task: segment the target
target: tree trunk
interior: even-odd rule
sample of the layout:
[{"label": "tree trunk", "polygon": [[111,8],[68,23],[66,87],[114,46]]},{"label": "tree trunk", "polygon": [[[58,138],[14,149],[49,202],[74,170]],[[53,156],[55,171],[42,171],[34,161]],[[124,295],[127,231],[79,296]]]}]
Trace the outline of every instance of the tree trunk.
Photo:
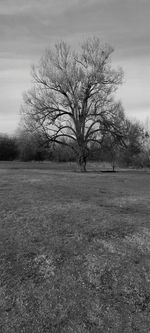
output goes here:
[{"label": "tree trunk", "polygon": [[115,172],[115,162],[113,160],[112,164],[113,172]]},{"label": "tree trunk", "polygon": [[79,159],[78,160],[78,164],[81,172],[86,172],[87,171],[86,168],[86,163],[87,157],[83,155],[80,155]]},{"label": "tree trunk", "polygon": [[86,162],[84,160],[84,163],[83,161],[81,165],[80,163],[80,171],[82,172],[86,172],[87,171],[86,168]]},{"label": "tree trunk", "polygon": [[113,149],[112,147],[112,166],[113,172],[115,172],[116,162],[116,155],[114,150]]}]

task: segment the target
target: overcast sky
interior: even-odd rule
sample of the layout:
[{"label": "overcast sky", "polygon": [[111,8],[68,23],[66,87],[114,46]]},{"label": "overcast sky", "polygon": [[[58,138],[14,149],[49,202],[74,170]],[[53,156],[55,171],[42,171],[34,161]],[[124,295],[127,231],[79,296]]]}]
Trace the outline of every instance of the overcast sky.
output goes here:
[{"label": "overcast sky", "polygon": [[37,64],[45,49],[56,40],[65,39],[73,45],[76,46],[79,41],[90,35],[95,35],[99,36],[114,47],[115,51],[113,61],[114,66],[122,66],[125,74],[124,83],[118,93],[118,98],[122,100],[125,111],[130,117],[139,119],[144,121],[150,114],[150,0],[0,0],[0,132],[11,133],[17,128],[19,119],[19,110],[22,99],[22,93],[31,86],[31,79],[30,74],[31,64]]}]

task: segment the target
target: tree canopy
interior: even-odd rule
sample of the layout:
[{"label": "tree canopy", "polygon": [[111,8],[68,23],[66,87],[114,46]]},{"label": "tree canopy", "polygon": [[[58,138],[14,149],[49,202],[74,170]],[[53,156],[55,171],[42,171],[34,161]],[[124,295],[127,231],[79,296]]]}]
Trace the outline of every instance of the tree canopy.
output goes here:
[{"label": "tree canopy", "polygon": [[54,142],[70,146],[75,152],[78,162],[82,171],[86,171],[86,162],[90,145],[93,142],[101,144],[106,134],[109,133],[121,144],[123,137],[124,112],[121,103],[115,101],[114,95],[118,87],[122,82],[123,73],[121,69],[112,69],[111,60],[113,48],[106,44],[102,44],[99,38],[94,37],[83,42],[78,52],[73,50],[68,44],[62,41],[46,51],[38,65],[32,68],[33,89],[24,94],[24,104],[22,110],[23,117],[32,131],[39,131],[44,136],[47,143]]}]

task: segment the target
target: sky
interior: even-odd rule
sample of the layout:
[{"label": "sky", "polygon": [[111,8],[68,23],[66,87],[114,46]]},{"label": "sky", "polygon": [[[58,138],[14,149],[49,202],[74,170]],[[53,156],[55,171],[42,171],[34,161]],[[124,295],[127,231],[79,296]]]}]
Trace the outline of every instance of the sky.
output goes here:
[{"label": "sky", "polygon": [[46,48],[50,47],[56,41],[65,40],[73,46],[77,48],[78,43],[87,37],[95,35],[98,36],[114,47],[113,62],[114,67],[122,66],[124,73],[124,82],[117,94],[117,98],[121,100],[126,114],[133,119],[137,119],[144,122],[150,117],[150,0],[0,0],[0,133],[14,134],[19,125],[20,117],[20,106],[22,102],[22,94],[31,87],[31,65],[38,63]]}]

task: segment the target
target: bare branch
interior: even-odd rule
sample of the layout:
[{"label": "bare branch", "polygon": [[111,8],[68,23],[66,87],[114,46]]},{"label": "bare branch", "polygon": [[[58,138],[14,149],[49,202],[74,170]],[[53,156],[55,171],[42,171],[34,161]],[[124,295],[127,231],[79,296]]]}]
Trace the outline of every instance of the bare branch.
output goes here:
[{"label": "bare branch", "polygon": [[72,140],[76,145],[76,150],[80,156],[80,161],[85,161],[87,157],[88,145],[91,141],[101,144],[101,142],[105,133],[111,133],[118,138],[122,136],[122,128],[123,124],[121,106],[114,102],[114,94],[119,85],[122,83],[122,71],[112,69],[111,62],[111,55],[113,50],[110,46],[102,44],[99,38],[87,39],[81,46],[81,49],[78,53],[71,50],[71,47],[64,42],[57,43],[54,48],[47,50],[45,54],[42,58],[40,64],[32,69],[32,75],[34,88],[26,94],[24,98],[25,104],[23,114],[31,124],[31,128],[42,130],[47,140],[62,144],[64,137],[68,145],[72,145]]}]

